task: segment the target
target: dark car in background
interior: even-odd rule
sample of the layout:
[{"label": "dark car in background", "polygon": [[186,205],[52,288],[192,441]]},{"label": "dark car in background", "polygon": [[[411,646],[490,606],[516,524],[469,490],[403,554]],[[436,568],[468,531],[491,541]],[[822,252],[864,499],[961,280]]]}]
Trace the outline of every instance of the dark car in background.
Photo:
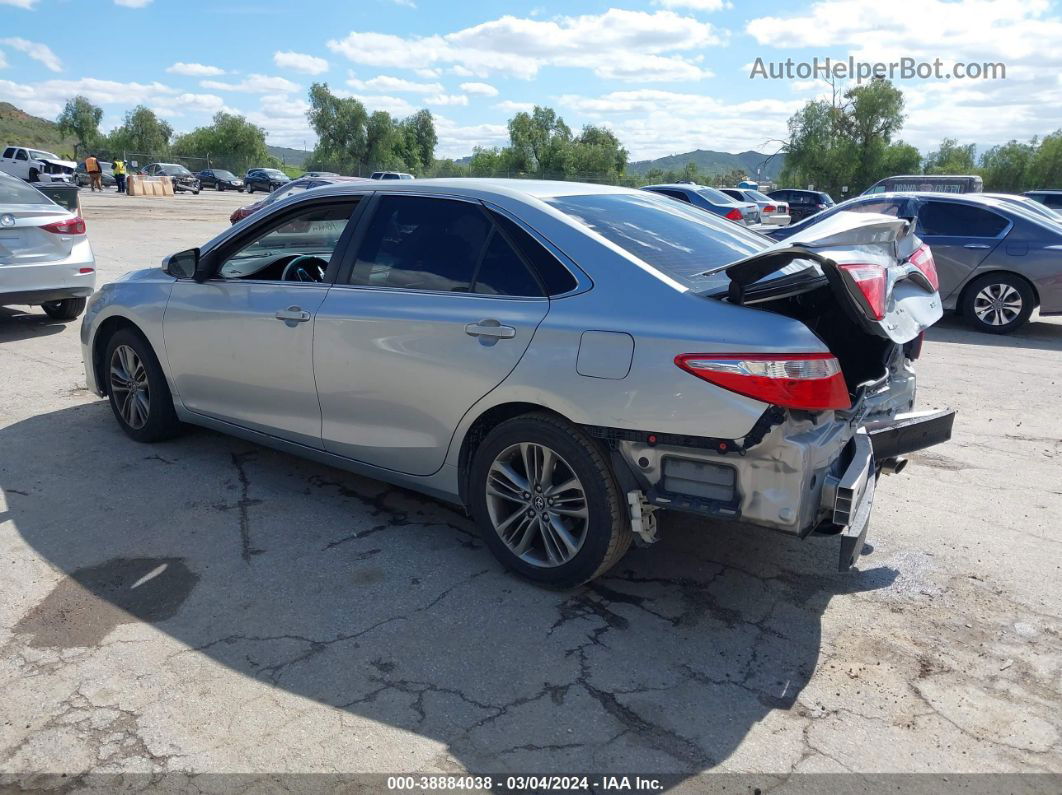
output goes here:
[{"label": "dark car in background", "polygon": [[701,209],[746,226],[758,225],[762,221],[758,205],[752,202],[736,201],[717,189],[692,183],[674,183],[644,186],[642,190],[664,195],[676,200],[693,205]]},{"label": "dark car in background", "polygon": [[797,223],[821,211],[833,207],[835,203],[829,194],[821,191],[788,188],[771,191],[767,194],[770,198],[788,203],[792,223]]},{"label": "dark car in background", "polygon": [[939,280],[939,293],[945,309],[956,311],[979,330],[999,334],[1011,333],[1023,325],[1038,305],[1042,316],[1062,314],[1062,225],[1013,201],[979,193],[965,194],[908,192],[855,197],[800,223],[767,231],[769,236],[782,241],[801,234],[843,211],[884,214],[889,216],[916,219],[915,234],[931,248]]},{"label": "dark car in background", "polygon": [[334,172],[320,171],[308,171],[300,176],[300,178],[311,177],[324,177],[341,176]]},{"label": "dark car in background", "polygon": [[1053,210],[1058,210],[1062,211],[1062,189],[1040,189],[1025,192],[1023,195],[1040,203]]},{"label": "dark car in background", "polygon": [[230,223],[235,224],[263,208],[271,205],[278,201],[308,190],[326,185],[353,182],[367,182],[364,178],[337,176],[303,177],[288,182],[275,190],[268,196],[256,202],[236,209],[230,216]]},{"label": "dark car in background", "polygon": [[222,169],[209,169],[198,172],[197,176],[201,184],[202,188],[213,188],[219,191],[234,190],[244,192],[244,183],[242,179],[235,176],[232,172]]},{"label": "dark car in background", "polygon": [[170,163],[153,163],[142,169],[141,173],[147,176],[167,176],[171,178],[175,193],[180,192],[190,192],[197,195],[201,189],[201,184],[197,177],[183,165]]},{"label": "dark car in background", "polygon": [[[113,165],[111,162],[99,161],[102,174],[102,185],[105,187],[116,187],[116,181],[113,172]],[[74,183],[80,187],[90,187],[91,183],[91,179],[85,168],[84,161],[77,163],[74,176]]]},{"label": "dark car in background", "polygon": [[278,169],[266,168],[252,168],[245,174],[244,181],[247,193],[252,193],[256,191],[271,192],[292,181],[288,176]]}]

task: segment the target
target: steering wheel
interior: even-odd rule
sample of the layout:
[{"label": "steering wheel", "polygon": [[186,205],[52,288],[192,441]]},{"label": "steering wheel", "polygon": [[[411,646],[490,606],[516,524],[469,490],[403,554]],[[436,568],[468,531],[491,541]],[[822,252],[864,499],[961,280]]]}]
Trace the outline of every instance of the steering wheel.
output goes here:
[{"label": "steering wheel", "polygon": [[300,255],[292,259],[285,267],[282,273],[281,281],[310,282],[323,282],[328,262],[322,258],[314,255]]}]

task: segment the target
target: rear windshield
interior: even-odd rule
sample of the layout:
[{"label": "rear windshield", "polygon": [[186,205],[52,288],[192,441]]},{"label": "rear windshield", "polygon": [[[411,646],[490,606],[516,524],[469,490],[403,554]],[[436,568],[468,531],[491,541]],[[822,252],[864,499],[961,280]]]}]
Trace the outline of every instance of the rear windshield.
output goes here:
[{"label": "rear windshield", "polygon": [[52,204],[51,200],[36,189],[18,179],[0,175],[0,212],[2,212],[5,205],[26,204]]},{"label": "rear windshield", "polygon": [[731,204],[738,200],[731,197],[716,189],[709,187],[699,187],[694,190],[706,199],[715,204]]},{"label": "rear windshield", "polygon": [[549,204],[641,260],[696,292],[727,285],[728,279],[723,272],[710,277],[699,275],[704,271],[736,261],[767,248],[773,241],[730,221],[649,192],[634,194],[608,194],[554,197],[546,200]]},{"label": "rear windshield", "polygon": [[743,192],[747,198],[752,201],[763,202],[772,202],[773,200],[765,194],[757,190],[747,190]]}]

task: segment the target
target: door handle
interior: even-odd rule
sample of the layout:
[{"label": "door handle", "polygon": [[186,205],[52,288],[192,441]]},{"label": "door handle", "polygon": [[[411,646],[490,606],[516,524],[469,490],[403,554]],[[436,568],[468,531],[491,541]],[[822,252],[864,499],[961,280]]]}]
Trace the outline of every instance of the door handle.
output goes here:
[{"label": "door handle", "polygon": [[964,244],[963,248],[970,249],[987,249],[991,247],[986,244],[982,244],[968,243],[969,244]]},{"label": "door handle", "polygon": [[310,320],[311,314],[297,306],[291,306],[284,310],[279,310],[275,313],[275,317],[286,322],[304,322]]},{"label": "door handle", "polygon": [[516,329],[510,326],[502,325],[496,320],[490,319],[474,323],[470,323],[465,326],[465,333],[474,337],[485,337],[497,339],[509,339],[515,337],[516,333]]}]

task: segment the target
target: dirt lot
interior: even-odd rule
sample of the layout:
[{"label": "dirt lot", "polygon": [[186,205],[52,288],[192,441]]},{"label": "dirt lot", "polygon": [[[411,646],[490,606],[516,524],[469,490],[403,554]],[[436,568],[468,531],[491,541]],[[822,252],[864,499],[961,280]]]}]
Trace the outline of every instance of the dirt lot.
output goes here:
[{"label": "dirt lot", "polygon": [[[768,772],[1062,772],[1062,466],[1062,322],[1038,320],[1010,339],[978,335],[950,319],[932,331],[920,365],[921,407],[957,407],[955,440],[915,458],[904,474],[881,481],[867,554],[856,572],[836,574],[836,540],[795,541],[764,532],[665,516],[661,544],[631,552],[608,578],[570,594],[539,590],[501,571],[462,514],[416,495],[202,430],[158,446],[138,446],[120,432],[106,403],[85,391],[77,324],[51,322],[40,311],[3,308],[0,319],[0,773],[26,786],[41,772],[513,772]],[[85,195],[86,215],[102,282],[215,235],[244,195],[214,193],[163,199]],[[1058,780],[1038,779],[1032,788],[1057,788]]]}]

